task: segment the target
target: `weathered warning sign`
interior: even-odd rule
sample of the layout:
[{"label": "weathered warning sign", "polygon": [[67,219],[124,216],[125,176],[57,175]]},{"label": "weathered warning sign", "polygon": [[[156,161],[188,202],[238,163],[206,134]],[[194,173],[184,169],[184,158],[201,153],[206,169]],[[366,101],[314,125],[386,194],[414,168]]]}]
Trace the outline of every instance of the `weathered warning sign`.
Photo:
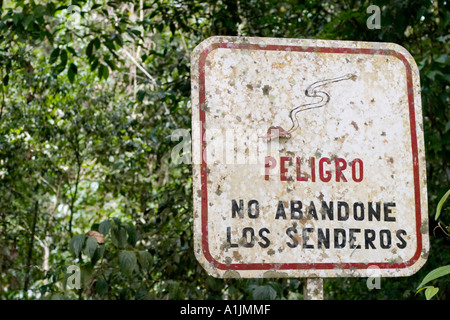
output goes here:
[{"label": "weathered warning sign", "polygon": [[292,39],[214,37],[199,44],[192,54],[192,116],[195,255],[210,275],[221,277],[306,277],[373,276],[376,269],[376,276],[406,276],[416,272],[424,263],[429,251],[426,182],[419,72],[412,56],[403,48],[395,44],[379,43]]}]

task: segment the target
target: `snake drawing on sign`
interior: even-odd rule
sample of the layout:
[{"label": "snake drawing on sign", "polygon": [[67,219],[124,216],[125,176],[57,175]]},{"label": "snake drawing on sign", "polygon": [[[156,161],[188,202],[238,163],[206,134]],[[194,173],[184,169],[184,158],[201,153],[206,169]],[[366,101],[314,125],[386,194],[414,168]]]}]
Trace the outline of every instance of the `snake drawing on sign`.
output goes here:
[{"label": "snake drawing on sign", "polygon": [[267,131],[266,141],[269,141],[275,138],[291,138],[291,133],[292,133],[299,128],[299,122],[297,116],[300,112],[312,109],[324,107],[330,100],[330,96],[327,92],[317,90],[321,87],[331,83],[347,80],[355,80],[357,75],[351,74],[347,74],[340,77],[318,81],[308,86],[305,92],[306,97],[315,98],[320,98],[319,101],[303,104],[299,106],[292,109],[289,115],[292,125],[290,129],[286,130],[280,126],[271,126]]}]

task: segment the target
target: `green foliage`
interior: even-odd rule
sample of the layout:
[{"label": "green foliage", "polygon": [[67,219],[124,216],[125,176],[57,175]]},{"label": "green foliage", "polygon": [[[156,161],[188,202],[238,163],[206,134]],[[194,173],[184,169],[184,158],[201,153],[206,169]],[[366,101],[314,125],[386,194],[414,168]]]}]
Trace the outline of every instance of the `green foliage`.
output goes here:
[{"label": "green foliage", "polygon": [[96,251],[97,247],[97,242],[96,238],[91,237],[87,237],[85,247],[83,253],[88,257],[91,259],[92,259]]},{"label": "green foliage", "polygon": [[[60,297],[70,298],[76,295],[100,299],[121,299],[152,298],[145,289],[148,284],[148,277],[153,262],[152,257],[148,251],[137,245],[135,240],[139,237],[137,230],[133,226],[125,224],[118,218],[105,220],[98,224],[98,229],[104,231],[100,234],[91,233],[97,236],[74,235],[69,242],[78,250],[70,250],[74,255],[73,265],[81,269],[81,287],[77,292],[73,292],[72,288],[67,288],[61,291],[54,287],[52,293],[48,294],[43,298],[53,298],[56,293]],[[121,236],[121,241],[114,240],[114,230],[123,230],[123,232],[117,231]],[[128,283],[131,285],[124,287],[122,283]]]},{"label": "green foliage", "polygon": [[83,235],[77,235],[70,239],[69,246],[71,253],[72,253],[76,256],[78,256],[82,250],[83,247],[85,242],[86,237]]},{"label": "green foliage", "polygon": [[450,188],[441,199],[438,204],[436,209],[436,213],[434,219],[437,220],[439,219],[444,203],[446,200],[450,195]]},{"label": "green foliage", "polygon": [[270,285],[265,285],[261,286],[257,286],[253,291],[253,299],[258,300],[273,300],[276,298],[277,294],[275,289]]},{"label": "green foliage", "polygon": [[418,287],[419,288],[423,286],[429,282],[436,279],[444,276],[450,273],[450,265],[445,266],[435,269],[427,274]]},{"label": "green foliage", "polygon": [[136,254],[132,251],[127,251],[125,250],[120,252],[119,257],[119,267],[121,271],[125,274],[130,275],[136,267],[137,265],[137,261]]},{"label": "green foliage", "polygon": [[111,228],[111,224],[112,225],[110,220],[105,220],[100,223],[98,228],[99,232],[103,234],[103,235],[107,235],[109,232]]},{"label": "green foliage", "polygon": [[439,288],[436,288],[432,286],[427,286],[418,290],[417,293],[423,290],[425,290],[425,296],[427,300],[429,300],[439,292]]},{"label": "green foliage", "polygon": [[[445,276],[450,274],[450,264],[445,266],[439,267],[433,270],[427,274],[417,288],[417,293],[425,289],[425,295],[427,300],[429,300],[438,293],[439,289],[432,286],[422,287],[426,284],[434,280]],[[450,189],[444,195],[438,203],[435,216],[436,221],[440,216],[441,211],[445,201],[450,194]],[[444,231],[446,235],[450,235]],[[447,226],[446,228],[448,231],[449,229]],[[443,226],[439,225],[441,228]]]},{"label": "green foliage", "polygon": [[[310,38],[394,42],[408,48],[417,62],[421,75],[429,202],[434,213],[439,197],[448,189],[450,149],[448,30],[450,18],[443,1],[378,1],[382,13],[380,30],[368,30],[366,25],[368,1],[216,1],[149,1],[145,0],[101,1],[0,1],[0,195],[0,299],[224,299],[301,299],[301,281],[294,279],[215,279],[206,275],[194,257],[192,239],[192,171],[189,165],[171,163],[170,153],[177,142],[170,139],[174,129],[190,129],[190,53],[197,44],[211,35],[230,35]],[[416,299],[414,288],[428,272],[449,262],[448,238],[437,231],[431,238],[433,250],[424,269],[409,279],[382,279],[381,290],[367,290],[366,279],[324,279],[325,299]],[[427,296],[448,299],[448,276],[433,280],[440,290],[429,289]],[[69,266],[78,266],[81,275],[80,289],[68,289]],[[31,258],[27,265],[27,253],[31,243]],[[38,214],[33,229],[34,211]]]}]

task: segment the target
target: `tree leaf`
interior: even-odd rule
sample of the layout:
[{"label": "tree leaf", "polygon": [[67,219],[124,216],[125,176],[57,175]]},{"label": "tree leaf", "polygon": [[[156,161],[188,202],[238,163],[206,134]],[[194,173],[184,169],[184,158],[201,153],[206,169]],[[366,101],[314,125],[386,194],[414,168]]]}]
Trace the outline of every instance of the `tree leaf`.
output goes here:
[{"label": "tree leaf", "polygon": [[60,55],[61,62],[60,65],[66,66],[68,57],[67,51],[65,50],[61,50]]},{"label": "tree leaf", "polygon": [[93,41],[93,43],[96,49],[98,50],[100,47],[100,42],[99,38],[96,37]]},{"label": "tree leaf", "polygon": [[104,278],[102,277],[100,277],[99,279],[98,277],[95,288],[97,293],[102,296],[106,294],[108,291],[108,284]]},{"label": "tree leaf", "polygon": [[443,55],[438,56],[440,57],[434,58],[434,62],[435,61],[442,64],[447,64],[448,60],[448,55],[446,54],[441,54]]},{"label": "tree leaf", "polygon": [[108,59],[105,59],[106,64],[112,69],[110,70],[115,70],[116,68],[112,61]]},{"label": "tree leaf", "polygon": [[264,286],[259,286],[254,289],[253,294],[253,299],[258,300],[274,300],[276,297],[276,291],[272,286],[268,285],[262,285]]},{"label": "tree leaf", "polygon": [[138,239],[138,235],[136,230],[133,226],[129,225],[126,225],[124,226],[127,232],[128,236],[127,240],[130,245],[135,246]]},{"label": "tree leaf", "polygon": [[120,227],[121,226],[121,222],[119,218],[115,217],[114,216],[113,220],[116,225]]},{"label": "tree leaf", "polygon": [[445,133],[450,130],[450,121],[448,121],[445,126],[445,132],[444,130]]},{"label": "tree leaf", "polygon": [[150,254],[147,250],[141,250],[137,253],[139,253],[139,262],[142,268],[146,269],[150,268],[149,267],[152,263],[152,258]]},{"label": "tree leaf", "polygon": [[68,52],[69,51],[73,56],[78,56],[76,52],[72,47],[69,46],[66,48]]},{"label": "tree leaf", "polygon": [[431,281],[446,275],[449,274],[450,274],[450,265],[446,265],[435,269],[426,275],[420,284],[417,288],[419,288],[423,286],[427,283]]},{"label": "tree leaf", "polygon": [[54,67],[53,71],[58,74],[59,74],[66,68],[64,67],[66,66],[59,64],[55,67]]},{"label": "tree leaf", "polygon": [[136,255],[134,251],[125,251],[125,250],[120,252],[119,257],[119,267],[122,272],[128,275],[130,275],[134,269],[135,269],[137,264],[137,260]]},{"label": "tree leaf", "polygon": [[91,60],[93,53],[94,40],[91,40],[87,46],[86,49],[86,54],[90,60]]},{"label": "tree leaf", "polygon": [[145,90],[139,90],[137,93],[137,100],[140,102],[142,102],[145,96],[146,92]]},{"label": "tree leaf", "polygon": [[81,234],[79,235],[77,235],[73,236],[69,242],[69,250],[76,256],[78,256],[82,249],[84,244],[85,238],[86,238],[85,235]]},{"label": "tree leaf", "polygon": [[105,246],[103,245],[98,245],[91,259],[91,260],[92,265],[96,265],[95,264],[103,255],[105,250]]},{"label": "tree leaf", "polygon": [[92,71],[96,71],[95,70],[99,65],[99,61],[96,57],[95,59],[93,59],[90,70]]},{"label": "tree leaf", "polygon": [[81,266],[81,284],[82,288],[86,288],[89,284],[91,281],[94,271],[94,269],[89,265],[83,265],[85,266]]},{"label": "tree leaf", "polygon": [[438,70],[433,70],[425,73],[426,77],[427,77],[433,81],[435,80],[436,75],[443,76],[445,75],[440,71]]},{"label": "tree leaf", "polygon": [[105,78],[104,79],[106,80],[108,78],[109,74],[109,70],[108,66],[104,64],[100,64],[100,65],[97,72],[98,72],[98,75],[99,79]]},{"label": "tree leaf", "polygon": [[27,28],[30,23],[34,21],[34,17],[31,15],[26,16],[22,21],[22,25],[25,27],[23,28]]},{"label": "tree leaf", "polygon": [[426,286],[425,295],[426,299],[429,300],[435,295],[438,293],[439,290],[440,289],[432,286],[428,286],[427,288]]},{"label": "tree leaf", "polygon": [[438,220],[439,216],[440,216],[443,205],[446,200],[450,195],[450,188],[444,195],[439,202],[436,209],[435,220]]},{"label": "tree leaf", "polygon": [[77,73],[77,68],[75,64],[71,63],[70,67],[69,65],[68,73],[68,77],[70,82],[73,83],[75,78],[75,76]]},{"label": "tree leaf", "polygon": [[87,238],[84,250],[83,252],[90,258],[92,258],[94,254],[97,247],[97,239],[93,237],[87,237]]},{"label": "tree leaf", "polygon": [[111,228],[111,220],[105,220],[101,222],[99,226],[99,232],[103,234],[103,235],[107,235]]},{"label": "tree leaf", "polygon": [[9,82],[9,75],[7,74],[3,77],[2,81],[4,86],[7,86]]},{"label": "tree leaf", "polygon": [[109,75],[109,69],[107,65],[102,65],[103,72],[102,73],[102,77],[106,80],[108,79]]},{"label": "tree leaf", "polygon": [[112,237],[111,239],[113,243],[116,247],[124,247],[127,241],[127,233],[125,229],[126,228],[114,226],[112,228]]},{"label": "tree leaf", "polygon": [[91,11],[96,9],[102,6],[101,4],[95,4],[91,7],[90,11],[91,9]]},{"label": "tree leaf", "polygon": [[62,72],[65,68],[67,63],[68,55],[67,56],[67,51],[63,49],[63,50],[60,51],[60,55],[59,56],[61,61],[55,68],[54,66],[54,71],[58,74]]},{"label": "tree leaf", "polygon": [[103,76],[103,66],[104,68],[103,64],[100,64],[98,68],[97,73],[99,80],[101,80]]},{"label": "tree leaf", "polygon": [[53,64],[58,58],[60,53],[60,49],[59,48],[55,48],[52,52],[49,59],[49,64]]}]

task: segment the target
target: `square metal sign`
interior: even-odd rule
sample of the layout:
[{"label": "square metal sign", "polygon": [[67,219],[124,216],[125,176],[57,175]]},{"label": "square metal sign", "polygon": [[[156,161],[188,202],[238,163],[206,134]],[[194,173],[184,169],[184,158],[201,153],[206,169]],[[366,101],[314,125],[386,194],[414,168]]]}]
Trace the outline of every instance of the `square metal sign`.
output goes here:
[{"label": "square metal sign", "polygon": [[212,37],[198,44],[191,57],[194,224],[195,255],[207,272],[216,277],[271,277],[408,276],[418,271],[425,262],[429,251],[425,155],[418,68],[412,56],[401,46],[389,43],[236,37]]}]

